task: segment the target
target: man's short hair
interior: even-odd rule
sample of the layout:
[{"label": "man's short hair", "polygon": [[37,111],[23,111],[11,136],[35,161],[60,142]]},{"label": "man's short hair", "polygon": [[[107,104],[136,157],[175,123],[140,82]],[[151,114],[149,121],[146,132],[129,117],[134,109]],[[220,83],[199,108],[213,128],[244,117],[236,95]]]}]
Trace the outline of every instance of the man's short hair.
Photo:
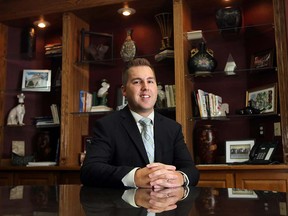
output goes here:
[{"label": "man's short hair", "polygon": [[144,58],[136,58],[128,62],[122,74],[122,83],[123,85],[127,84],[128,78],[129,69],[132,67],[141,66],[147,66],[151,68],[154,74],[155,74],[154,69],[148,60]]}]

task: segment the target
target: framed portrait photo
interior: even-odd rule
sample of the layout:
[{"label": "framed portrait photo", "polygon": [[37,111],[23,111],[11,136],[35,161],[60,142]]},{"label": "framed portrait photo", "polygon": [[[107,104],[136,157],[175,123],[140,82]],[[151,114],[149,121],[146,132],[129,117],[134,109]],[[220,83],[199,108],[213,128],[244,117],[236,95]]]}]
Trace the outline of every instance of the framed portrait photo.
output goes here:
[{"label": "framed portrait photo", "polygon": [[249,160],[249,155],[252,148],[255,143],[255,140],[234,140],[232,141],[226,141],[226,163],[243,162]]},{"label": "framed portrait photo", "polygon": [[251,69],[262,69],[271,68],[273,67],[274,51],[273,49],[269,49],[262,51],[252,54],[251,59]]},{"label": "framed portrait photo", "polygon": [[254,108],[259,109],[261,113],[277,113],[277,83],[267,85],[256,88],[251,89],[246,92],[246,106],[248,106],[248,102],[250,101],[251,106]]},{"label": "framed portrait photo", "polygon": [[22,91],[48,92],[51,90],[51,70],[37,70],[25,69],[23,70],[22,85]]}]

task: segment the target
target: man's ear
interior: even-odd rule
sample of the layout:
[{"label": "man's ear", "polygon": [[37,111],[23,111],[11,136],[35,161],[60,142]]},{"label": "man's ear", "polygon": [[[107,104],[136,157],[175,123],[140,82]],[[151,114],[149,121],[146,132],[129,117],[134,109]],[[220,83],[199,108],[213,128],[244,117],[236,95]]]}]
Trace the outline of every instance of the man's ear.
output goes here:
[{"label": "man's ear", "polygon": [[121,87],[122,95],[125,96],[126,96],[126,87],[122,85]]}]

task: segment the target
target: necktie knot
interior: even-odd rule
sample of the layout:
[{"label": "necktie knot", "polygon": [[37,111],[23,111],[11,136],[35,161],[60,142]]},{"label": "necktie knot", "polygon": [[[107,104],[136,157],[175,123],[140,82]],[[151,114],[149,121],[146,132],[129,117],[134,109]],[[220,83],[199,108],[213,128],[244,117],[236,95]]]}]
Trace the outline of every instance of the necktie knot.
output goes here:
[{"label": "necktie knot", "polygon": [[151,119],[147,118],[141,118],[143,119],[139,120],[139,122],[143,127],[151,125]]}]

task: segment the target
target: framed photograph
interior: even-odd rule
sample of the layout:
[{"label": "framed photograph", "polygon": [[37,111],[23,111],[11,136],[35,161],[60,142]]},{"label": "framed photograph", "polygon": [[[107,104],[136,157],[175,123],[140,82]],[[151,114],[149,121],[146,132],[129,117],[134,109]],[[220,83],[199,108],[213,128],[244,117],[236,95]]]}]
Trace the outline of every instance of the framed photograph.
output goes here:
[{"label": "framed photograph", "polygon": [[249,154],[252,148],[255,143],[255,140],[238,140],[234,141],[234,140],[232,141],[226,141],[226,163],[243,162],[249,160]]},{"label": "framed photograph", "polygon": [[251,106],[254,108],[258,109],[263,113],[277,113],[277,83],[274,83],[269,85],[263,86],[257,88],[251,89],[246,92],[246,106],[247,106],[249,101],[251,101]]},{"label": "framed photograph", "polygon": [[22,85],[22,91],[33,91],[37,92],[38,91],[45,92],[49,92],[51,89],[51,70],[35,70],[25,69],[23,70]]},{"label": "framed photograph", "polygon": [[242,189],[232,188],[228,188],[228,197],[231,198],[250,198],[254,199],[258,198],[257,194],[252,190]]},{"label": "framed photograph", "polygon": [[274,67],[273,66],[274,53],[273,49],[269,49],[260,52],[254,53],[251,57],[251,69],[262,69]]}]

